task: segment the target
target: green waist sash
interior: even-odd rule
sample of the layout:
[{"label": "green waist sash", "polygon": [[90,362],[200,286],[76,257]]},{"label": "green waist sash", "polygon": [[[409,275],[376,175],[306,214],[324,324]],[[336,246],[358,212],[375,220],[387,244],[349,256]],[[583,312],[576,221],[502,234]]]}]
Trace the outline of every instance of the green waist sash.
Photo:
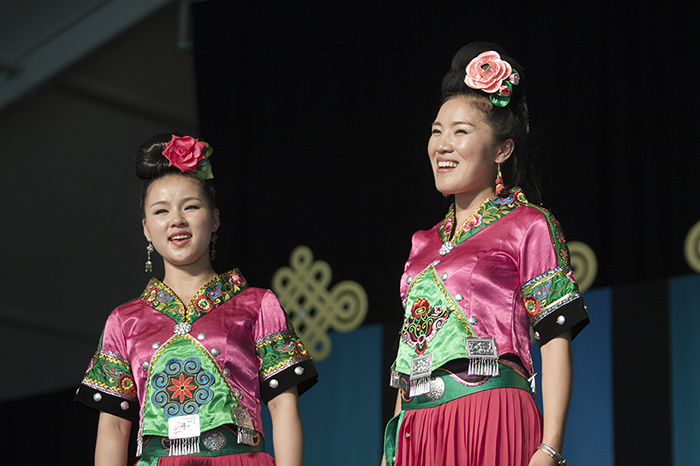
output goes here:
[{"label": "green waist sash", "polygon": [[437,369],[431,379],[440,379],[444,384],[444,392],[439,399],[430,399],[428,394],[417,396],[407,402],[402,399],[401,407],[402,411],[388,422],[385,430],[384,443],[385,465],[391,466],[395,456],[399,430],[402,421],[406,410],[432,408],[471,394],[487,390],[499,388],[514,388],[529,391],[530,387],[527,380],[509,367],[500,364],[500,376],[487,378],[481,382],[465,385],[467,382],[458,382],[448,373]]},{"label": "green waist sash", "polygon": [[[237,443],[237,435],[235,431],[235,426],[221,426],[211,431],[216,433],[218,445],[212,448],[221,448],[215,451],[208,449],[212,444],[207,441],[207,433],[203,433],[198,439],[200,452],[184,456],[210,457],[230,455],[234,454],[252,452],[265,452],[265,443],[262,435],[256,432],[253,439],[259,440],[256,446],[252,446]],[[146,439],[143,447],[141,459],[137,462],[137,466],[157,466],[159,457],[169,456],[169,440],[165,437],[151,436]],[[225,441],[225,446],[221,447],[222,434]]]}]

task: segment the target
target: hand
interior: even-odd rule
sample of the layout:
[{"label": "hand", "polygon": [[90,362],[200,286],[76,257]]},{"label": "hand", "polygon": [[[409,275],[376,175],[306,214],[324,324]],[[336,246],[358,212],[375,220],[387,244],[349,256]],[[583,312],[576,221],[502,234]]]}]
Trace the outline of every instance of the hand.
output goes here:
[{"label": "hand", "polygon": [[530,463],[529,461],[528,466],[556,466],[556,463],[554,459],[546,453],[539,449],[538,448],[531,458]]}]

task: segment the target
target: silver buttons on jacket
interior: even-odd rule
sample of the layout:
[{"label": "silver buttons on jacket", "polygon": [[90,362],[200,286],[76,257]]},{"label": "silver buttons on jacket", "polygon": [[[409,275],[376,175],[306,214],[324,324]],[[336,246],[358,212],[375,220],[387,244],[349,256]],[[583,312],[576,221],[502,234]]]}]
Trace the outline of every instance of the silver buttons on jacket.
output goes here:
[{"label": "silver buttons on jacket", "polygon": [[304,373],[304,368],[300,366],[297,366],[294,370],[295,374],[299,376],[303,375]]},{"label": "silver buttons on jacket", "polygon": [[214,357],[216,357],[220,355],[220,350],[217,348],[212,348],[211,353]]},{"label": "silver buttons on jacket", "polygon": [[143,362],[141,367],[144,371],[148,371],[149,367],[149,362],[145,361],[147,362]]},{"label": "silver buttons on jacket", "polygon": [[556,321],[559,326],[564,325],[564,324],[566,320],[564,316],[563,315],[559,315],[561,316],[558,316]]},{"label": "silver buttons on jacket", "polygon": [[93,400],[96,402],[98,402],[102,400],[102,394],[100,393],[94,393],[93,396]]},{"label": "silver buttons on jacket", "polygon": [[445,271],[441,276],[441,280],[443,280],[443,281],[447,280],[448,276],[448,275]]},{"label": "silver buttons on jacket", "polygon": [[223,373],[223,374],[225,377],[229,377],[230,375],[230,370],[228,368],[224,368]]},{"label": "silver buttons on jacket", "polygon": [[129,408],[129,403],[126,401],[124,401],[120,403],[120,408],[124,411],[128,410]]},{"label": "silver buttons on jacket", "polygon": [[476,325],[478,322],[478,320],[476,316],[470,316],[467,320],[470,325]]},{"label": "silver buttons on jacket", "polygon": [[204,340],[206,337],[205,333],[200,333],[197,335],[197,339],[200,340]]},{"label": "silver buttons on jacket", "polygon": [[275,379],[271,379],[269,382],[269,386],[274,389],[278,387],[279,386],[279,382]]},{"label": "silver buttons on jacket", "polygon": [[154,349],[158,349],[160,346],[160,342],[155,342],[152,344],[152,348]]},{"label": "silver buttons on jacket", "polygon": [[455,301],[460,302],[463,300],[463,296],[459,293],[454,296]]}]

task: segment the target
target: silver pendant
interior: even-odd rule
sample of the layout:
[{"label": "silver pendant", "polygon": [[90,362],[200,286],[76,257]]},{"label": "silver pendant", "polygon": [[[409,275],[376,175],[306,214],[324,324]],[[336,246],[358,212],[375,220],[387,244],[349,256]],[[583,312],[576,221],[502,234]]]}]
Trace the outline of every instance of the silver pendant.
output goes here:
[{"label": "silver pendant", "polygon": [[439,255],[444,256],[450,252],[455,246],[454,242],[450,240],[442,244],[442,245],[439,250]]},{"label": "silver pendant", "polygon": [[432,372],[432,353],[426,353],[422,355],[413,357],[411,361],[411,369],[409,385],[409,397],[413,397],[425,394],[430,391],[430,376]]}]

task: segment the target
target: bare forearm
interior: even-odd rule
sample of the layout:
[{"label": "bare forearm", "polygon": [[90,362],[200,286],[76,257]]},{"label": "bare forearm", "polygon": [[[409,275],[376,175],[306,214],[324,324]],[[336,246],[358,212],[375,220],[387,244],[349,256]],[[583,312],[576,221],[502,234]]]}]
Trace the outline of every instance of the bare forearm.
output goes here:
[{"label": "bare forearm", "polygon": [[97,438],[95,452],[95,466],[126,466],[128,454],[128,445],[131,426],[131,422],[101,411],[99,419]]},{"label": "bare forearm", "polygon": [[550,341],[541,348],[543,365],[542,372],[543,412],[544,421],[543,442],[559,452],[563,449],[565,427],[570,403],[573,380],[573,363],[570,345],[570,332],[566,333]]},{"label": "bare forearm", "polygon": [[303,462],[303,430],[301,416],[298,407],[298,399],[296,387],[282,393],[271,400],[268,404],[270,411],[273,427],[273,442],[275,455],[275,459],[277,466],[301,466]]}]

